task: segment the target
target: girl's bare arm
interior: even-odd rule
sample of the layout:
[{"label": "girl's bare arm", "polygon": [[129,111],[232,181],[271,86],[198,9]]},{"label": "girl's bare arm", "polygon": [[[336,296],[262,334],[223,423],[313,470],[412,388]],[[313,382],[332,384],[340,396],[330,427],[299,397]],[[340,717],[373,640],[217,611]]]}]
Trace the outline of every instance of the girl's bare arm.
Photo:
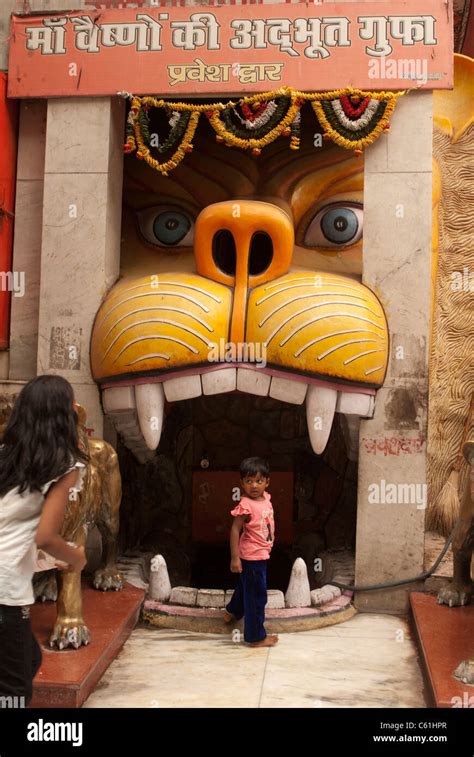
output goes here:
[{"label": "girl's bare arm", "polygon": [[73,470],[51,486],[46,496],[40,520],[35,538],[36,546],[61,561],[71,566],[74,570],[79,571],[86,565],[85,552],[83,547],[75,548],[68,545],[61,535],[65,514],[66,506],[72,489],[77,482],[79,474],[78,470]]}]

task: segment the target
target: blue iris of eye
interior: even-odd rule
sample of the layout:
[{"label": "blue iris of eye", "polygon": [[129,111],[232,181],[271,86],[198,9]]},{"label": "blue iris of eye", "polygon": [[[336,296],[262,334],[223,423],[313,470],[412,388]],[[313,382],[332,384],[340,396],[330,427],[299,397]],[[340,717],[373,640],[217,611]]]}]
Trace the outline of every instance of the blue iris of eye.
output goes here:
[{"label": "blue iris of eye", "polygon": [[186,235],[190,228],[190,222],[186,215],[177,211],[166,211],[157,215],[153,223],[153,231],[158,241],[163,244],[174,245],[180,242]]},{"label": "blue iris of eye", "polygon": [[359,221],[355,212],[349,208],[332,208],[325,213],[321,220],[321,229],[325,237],[330,241],[336,243],[347,243],[356,235],[359,225]]}]

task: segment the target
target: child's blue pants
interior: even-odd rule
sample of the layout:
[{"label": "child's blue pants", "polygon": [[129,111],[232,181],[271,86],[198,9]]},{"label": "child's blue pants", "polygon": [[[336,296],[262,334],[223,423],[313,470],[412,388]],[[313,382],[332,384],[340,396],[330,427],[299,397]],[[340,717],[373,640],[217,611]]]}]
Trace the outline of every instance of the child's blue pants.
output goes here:
[{"label": "child's blue pants", "polygon": [[238,583],[231,600],[226,606],[226,610],[238,620],[244,617],[244,640],[249,643],[260,641],[266,637],[266,632],[264,627],[265,613],[265,606],[267,602],[267,595],[266,574],[267,560],[247,560],[241,559],[242,569]]}]

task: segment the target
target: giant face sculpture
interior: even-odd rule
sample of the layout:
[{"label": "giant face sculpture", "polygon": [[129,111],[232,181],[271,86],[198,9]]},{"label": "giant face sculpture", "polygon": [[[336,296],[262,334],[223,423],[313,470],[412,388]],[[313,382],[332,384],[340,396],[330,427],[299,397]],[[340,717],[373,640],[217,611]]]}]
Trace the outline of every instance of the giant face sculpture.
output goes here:
[{"label": "giant face sculpture", "polygon": [[94,326],[91,351],[93,375],[104,389],[105,410],[118,412],[135,409],[129,388],[133,387],[140,428],[121,428],[126,443],[138,454],[145,443],[153,449],[159,441],[165,396],[169,401],[236,390],[307,405],[308,433],[315,453],[323,452],[335,412],[364,416],[372,414],[374,390],[383,383],[388,355],[388,331],[383,309],[375,294],[361,283],[363,159],[339,147],[320,145],[313,132],[302,134],[302,148],[295,154],[283,138],[256,157],[217,144],[206,123],[194,140],[194,152],[167,178],[132,157],[125,158],[122,276],[100,307]]}]

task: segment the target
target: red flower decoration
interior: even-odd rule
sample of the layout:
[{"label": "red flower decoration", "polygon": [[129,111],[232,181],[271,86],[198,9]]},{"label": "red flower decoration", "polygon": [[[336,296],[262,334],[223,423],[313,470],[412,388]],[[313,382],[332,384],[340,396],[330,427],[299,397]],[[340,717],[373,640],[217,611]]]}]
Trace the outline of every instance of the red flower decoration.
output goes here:
[{"label": "red flower decoration", "polygon": [[354,107],[354,105],[349,97],[344,95],[340,97],[340,102],[342,107],[345,114],[348,118],[356,119],[362,115],[370,101],[370,97],[367,95],[357,107]]},{"label": "red flower decoration", "polygon": [[254,103],[251,110],[247,103],[242,104],[241,109],[243,114],[247,120],[253,122],[264,112],[267,107],[267,102],[261,103]]}]

